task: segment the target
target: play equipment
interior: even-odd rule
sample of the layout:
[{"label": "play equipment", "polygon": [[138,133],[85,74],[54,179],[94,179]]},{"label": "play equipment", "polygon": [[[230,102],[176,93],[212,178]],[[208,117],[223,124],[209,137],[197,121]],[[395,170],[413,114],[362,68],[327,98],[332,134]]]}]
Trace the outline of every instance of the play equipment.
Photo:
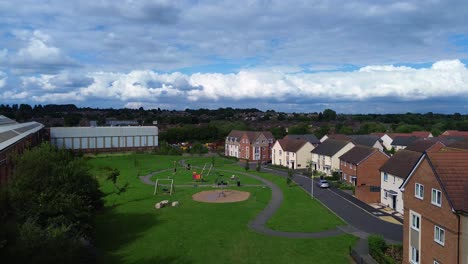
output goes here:
[{"label": "play equipment", "polygon": [[[157,193],[158,189],[158,187],[163,187],[162,192],[169,193],[169,195],[172,195],[173,191],[173,179],[160,179],[158,178],[155,183],[155,187],[153,195],[155,195]],[[169,185],[169,183],[162,186],[160,183],[160,181],[167,181],[171,183]],[[170,186],[167,186],[168,185]]]},{"label": "play equipment", "polygon": [[[213,167],[213,164],[211,163],[205,163],[201,173],[201,175],[204,175],[205,169],[208,169],[208,173],[207,173],[206,177],[208,177]],[[206,167],[209,165],[209,168]]]},{"label": "play equipment", "polygon": [[[195,181],[204,181],[205,177],[208,177],[210,174],[213,168],[213,164],[209,163],[205,163],[202,169],[201,173],[198,174],[196,171],[193,171],[192,175],[192,179]],[[205,171],[207,171],[206,176],[205,173],[204,175]]]},{"label": "play equipment", "polygon": [[195,181],[201,181],[202,179],[202,175],[197,173],[195,170],[193,173],[192,171],[192,179]]}]

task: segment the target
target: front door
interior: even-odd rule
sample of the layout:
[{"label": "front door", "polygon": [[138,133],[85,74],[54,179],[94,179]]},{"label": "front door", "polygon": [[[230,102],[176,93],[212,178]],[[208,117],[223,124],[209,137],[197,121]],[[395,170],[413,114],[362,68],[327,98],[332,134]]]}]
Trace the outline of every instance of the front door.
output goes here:
[{"label": "front door", "polygon": [[294,169],[295,169],[294,165],[295,165],[293,160],[292,162],[291,160],[291,168]]},{"label": "front door", "polygon": [[393,197],[392,206],[393,204],[392,208],[396,210],[396,196],[391,196]]}]

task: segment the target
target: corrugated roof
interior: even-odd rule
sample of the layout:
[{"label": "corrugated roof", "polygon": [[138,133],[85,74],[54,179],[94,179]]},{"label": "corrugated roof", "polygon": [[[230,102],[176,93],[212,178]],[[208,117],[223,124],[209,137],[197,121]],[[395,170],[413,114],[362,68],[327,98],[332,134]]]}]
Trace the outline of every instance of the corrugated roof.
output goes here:
[{"label": "corrugated roof", "polygon": [[301,139],[279,139],[278,142],[283,150],[284,151],[292,152],[296,152],[302,148],[308,141]]},{"label": "corrugated roof", "polygon": [[427,154],[429,161],[436,173],[452,205],[454,210],[459,211],[468,212],[468,152],[435,152]]},{"label": "corrugated roof", "polygon": [[339,159],[347,162],[353,164],[358,164],[365,159],[375,152],[379,151],[377,149],[365,146],[356,146],[341,156],[340,155]]},{"label": "corrugated roof", "polygon": [[117,126],[113,127],[50,127],[50,137],[53,138],[79,137],[92,137],[115,136],[158,136],[158,128],[155,126],[124,126],[122,127]]},{"label": "corrugated roof", "polygon": [[17,122],[5,116],[1,115],[0,116],[0,126],[5,125],[13,124],[17,124]]},{"label": "corrugated roof", "polygon": [[386,172],[404,179],[406,179],[418,161],[422,154],[417,152],[404,149],[395,153],[380,169],[380,171]]},{"label": "corrugated roof", "polygon": [[328,156],[333,156],[348,144],[351,143],[348,141],[331,139],[327,139],[313,150],[312,153]]},{"label": "corrugated roof", "polygon": [[15,122],[11,124],[5,124],[0,126],[0,151],[10,146],[29,135],[38,131],[44,127],[42,124],[36,122],[18,123]]}]

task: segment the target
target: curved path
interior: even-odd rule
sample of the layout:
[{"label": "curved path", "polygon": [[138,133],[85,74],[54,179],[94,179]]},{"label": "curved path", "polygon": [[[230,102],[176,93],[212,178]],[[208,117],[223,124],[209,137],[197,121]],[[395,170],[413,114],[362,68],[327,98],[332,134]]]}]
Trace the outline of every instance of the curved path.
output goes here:
[{"label": "curved path", "polygon": [[[335,228],[335,229],[312,233],[304,232],[289,232],[273,230],[266,226],[267,221],[269,220],[280,207],[283,200],[283,194],[280,188],[273,183],[261,177],[252,174],[244,173],[238,171],[220,170],[222,171],[244,175],[260,181],[265,185],[242,185],[245,186],[266,186],[270,188],[272,192],[272,197],[268,205],[247,225],[252,229],[260,233],[273,236],[293,238],[320,238],[340,235],[345,233],[341,229]],[[144,176],[140,176],[140,180],[146,184],[153,185],[156,183],[150,180],[151,177],[166,170],[160,170]],[[180,187],[185,186],[190,187],[193,185],[174,185]],[[213,185],[206,185],[207,188]],[[198,186],[204,186],[203,184]]]}]

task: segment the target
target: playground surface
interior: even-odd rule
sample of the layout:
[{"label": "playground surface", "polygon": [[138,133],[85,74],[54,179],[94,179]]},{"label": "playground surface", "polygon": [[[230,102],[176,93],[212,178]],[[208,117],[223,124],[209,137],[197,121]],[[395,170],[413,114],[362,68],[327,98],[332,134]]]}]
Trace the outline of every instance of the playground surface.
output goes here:
[{"label": "playground surface", "polygon": [[221,189],[216,190],[202,191],[192,195],[193,200],[200,202],[211,203],[227,203],[238,202],[247,200],[250,196],[249,192],[234,190],[226,189],[228,190]]}]

